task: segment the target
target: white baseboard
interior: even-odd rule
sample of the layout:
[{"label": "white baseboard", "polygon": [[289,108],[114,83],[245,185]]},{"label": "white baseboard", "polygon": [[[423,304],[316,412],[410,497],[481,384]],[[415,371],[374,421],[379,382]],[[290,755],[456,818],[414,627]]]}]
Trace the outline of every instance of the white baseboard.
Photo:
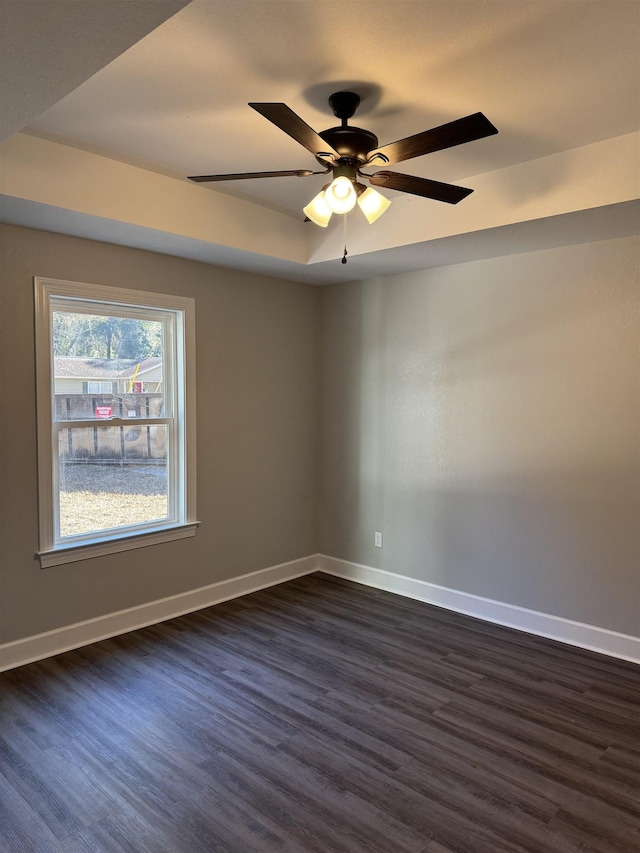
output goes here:
[{"label": "white baseboard", "polygon": [[312,555],[204,587],[8,643],[0,646],[0,671],[10,669],[105,639],[164,621],[318,571],[411,598],[494,623],[640,664],[640,638],[470,594],[378,569],[323,555]]},{"label": "white baseboard", "polygon": [[116,612],[8,643],[0,646],[0,671],[10,669],[105,639],[170,619],[278,584],[317,571],[317,556],[312,555],[183,593]]},{"label": "white baseboard", "polygon": [[640,664],[640,637],[623,634],[599,627],[462,592],[434,584],[324,555],[318,555],[316,562],[318,570],[349,580],[425,602],[490,622],[632,662]]}]

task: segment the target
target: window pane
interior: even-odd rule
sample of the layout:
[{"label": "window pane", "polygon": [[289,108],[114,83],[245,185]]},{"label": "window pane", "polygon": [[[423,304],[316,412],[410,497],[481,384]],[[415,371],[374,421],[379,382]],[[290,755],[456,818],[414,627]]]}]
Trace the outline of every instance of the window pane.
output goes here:
[{"label": "window pane", "polygon": [[167,427],[163,425],[134,427],[105,426],[86,428],[64,428],[59,431],[59,498],[60,538],[131,525],[168,519],[167,464]]},{"label": "window pane", "polygon": [[124,316],[115,316],[55,310],[52,312],[53,324],[53,375],[55,402],[54,419],[58,421],[75,420],[107,420],[111,418],[164,417],[164,325],[161,321]]}]

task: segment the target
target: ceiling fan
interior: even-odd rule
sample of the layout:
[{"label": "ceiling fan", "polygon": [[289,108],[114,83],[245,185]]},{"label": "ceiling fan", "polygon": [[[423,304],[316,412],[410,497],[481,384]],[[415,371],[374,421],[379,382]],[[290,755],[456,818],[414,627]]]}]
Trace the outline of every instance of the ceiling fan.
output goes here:
[{"label": "ceiling fan", "polygon": [[334,115],[341,120],[341,125],[317,133],[284,103],[249,103],[250,106],[307,149],[323,167],[323,171],[297,170],[194,176],[188,179],[197,182],[211,182],[287,176],[306,177],[311,175],[332,173],[332,179],[304,209],[306,217],[322,227],[326,227],[333,213],[347,213],[357,204],[370,223],[374,222],[392,203],[370,187],[366,188],[359,179],[366,179],[371,185],[408,193],[455,205],[471,193],[472,189],[387,170],[366,174],[362,169],[399,162],[496,134],[498,129],[480,112],[476,113],[380,147],[376,136],[370,131],[348,125],[348,120],[355,114],[361,99],[356,93],[340,91],[330,96],[328,100]]}]

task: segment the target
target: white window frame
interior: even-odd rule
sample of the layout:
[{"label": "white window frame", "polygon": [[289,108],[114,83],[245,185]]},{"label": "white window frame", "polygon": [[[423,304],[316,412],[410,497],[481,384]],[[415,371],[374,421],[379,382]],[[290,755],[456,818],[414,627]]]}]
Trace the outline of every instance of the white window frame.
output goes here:
[{"label": "white window frame", "polygon": [[[107,286],[57,280],[35,276],[34,281],[38,478],[39,529],[39,548],[37,555],[43,568],[193,536],[199,523],[196,519],[195,362],[195,303],[194,299]],[[168,409],[172,409],[172,451],[169,455],[168,492],[169,520],[94,532],[84,536],[58,537],[58,430],[72,423],[74,427],[95,426],[95,421],[54,422],[55,408],[52,337],[52,316],[54,310],[85,310],[90,314],[92,302],[98,309],[113,308],[114,315],[131,316],[157,311],[167,317],[171,332],[164,356],[166,369],[173,378],[166,390],[174,396]],[[113,418],[100,425],[130,426],[131,421]],[[158,418],[154,423],[167,423],[168,418]]]}]

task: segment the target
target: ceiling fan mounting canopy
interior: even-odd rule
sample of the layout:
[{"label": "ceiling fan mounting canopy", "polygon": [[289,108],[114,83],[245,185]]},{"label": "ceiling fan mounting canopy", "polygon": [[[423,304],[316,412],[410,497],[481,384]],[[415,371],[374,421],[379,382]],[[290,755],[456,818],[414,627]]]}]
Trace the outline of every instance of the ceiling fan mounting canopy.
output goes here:
[{"label": "ceiling fan mounting canopy", "polygon": [[335,116],[345,122],[354,115],[361,101],[360,97],[357,93],[341,91],[330,95],[328,102]]},{"label": "ceiling fan mounting canopy", "polygon": [[317,132],[284,103],[248,103],[251,107],[309,151],[323,168],[322,172],[300,170],[193,176],[188,179],[197,182],[207,182],[290,176],[305,177],[314,174],[326,174],[332,171],[334,179],[347,176],[358,192],[363,193],[358,178],[366,179],[371,184],[452,204],[456,204],[471,193],[472,189],[387,170],[376,172],[372,175],[363,173],[361,168],[399,162],[496,134],[498,129],[480,112],[476,113],[380,147],[377,136],[368,130],[348,125],[348,121],[355,113],[360,103],[360,95],[342,90],[331,95],[328,100],[334,115],[341,120],[341,125]]}]

